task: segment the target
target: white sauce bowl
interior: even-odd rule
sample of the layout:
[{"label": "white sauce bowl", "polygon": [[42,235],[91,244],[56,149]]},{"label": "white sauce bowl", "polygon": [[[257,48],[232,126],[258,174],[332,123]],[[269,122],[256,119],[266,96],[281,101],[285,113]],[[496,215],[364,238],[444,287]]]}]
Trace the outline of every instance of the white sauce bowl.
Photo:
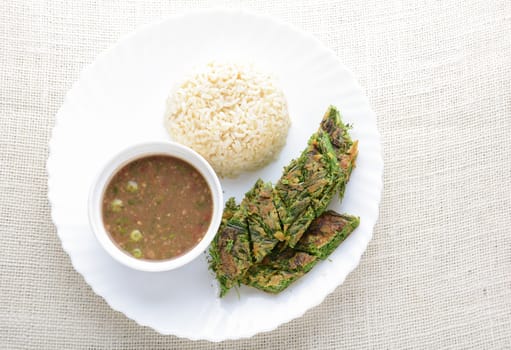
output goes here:
[{"label": "white sauce bowl", "polygon": [[[112,158],[102,169],[95,180],[90,190],[88,204],[88,213],[90,225],[97,239],[103,248],[117,261],[136,270],[156,272],[176,269],[190,262],[204,252],[212,241],[220,225],[223,211],[223,194],[220,182],[214,170],[204,158],[191,149],[180,144],[172,142],[150,142],[132,146],[124,150]],[[166,260],[153,260],[137,259],[125,252],[116,245],[105,228],[102,217],[102,201],[105,190],[113,176],[125,165],[137,159],[153,155],[165,155],[181,159],[192,165],[204,177],[211,191],[213,206],[212,218],[206,234],[194,248],[180,256]]]}]

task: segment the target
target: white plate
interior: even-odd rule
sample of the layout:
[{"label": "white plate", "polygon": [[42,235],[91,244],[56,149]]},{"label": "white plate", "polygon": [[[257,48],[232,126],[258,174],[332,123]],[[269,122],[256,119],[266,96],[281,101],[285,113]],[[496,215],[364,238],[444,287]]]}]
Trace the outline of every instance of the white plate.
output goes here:
[{"label": "white plate", "polygon": [[[299,316],[320,302],[339,285],[356,266],[372,236],[372,229],[377,219],[382,183],[383,165],[375,116],[362,90],[351,72],[341,64],[335,55],[310,35],[266,17],[238,11],[215,10],[190,13],[145,26],[120,41],[84,70],[79,80],[69,92],[57,116],[50,144],[50,154],[47,165],[52,216],[64,249],[71,258],[73,265],[97,294],[103,297],[110,306],[142,325],[149,326],[161,333],[194,339],[217,341],[249,337],[259,332],[268,331]],[[330,259],[319,264],[307,275],[275,297],[245,286],[219,300],[216,281],[208,270],[205,254],[183,268],[165,273],[146,273],[132,270],[114,261],[99,245],[89,227],[87,217],[87,194],[93,178],[108,158],[123,148],[140,141],[169,140],[163,125],[165,101],[172,86],[194,67],[214,59],[223,59],[249,61],[276,75],[287,97],[292,124],[285,147],[277,160],[262,170],[244,175],[236,180],[222,180],[226,198],[233,195],[240,199],[258,177],[274,181],[280,177],[283,166],[299,154],[330,104],[338,105],[345,121],[353,124],[352,136],[360,141],[357,166],[348,185],[342,206],[332,203],[333,209],[361,216],[361,225],[332,255]]]}]

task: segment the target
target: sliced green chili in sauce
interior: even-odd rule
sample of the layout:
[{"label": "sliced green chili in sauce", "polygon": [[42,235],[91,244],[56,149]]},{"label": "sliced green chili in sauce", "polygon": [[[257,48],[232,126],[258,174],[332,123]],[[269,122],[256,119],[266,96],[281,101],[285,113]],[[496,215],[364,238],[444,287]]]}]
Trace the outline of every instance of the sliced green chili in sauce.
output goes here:
[{"label": "sliced green chili in sauce", "polygon": [[138,159],[126,165],[117,172],[107,186],[102,204],[103,223],[112,240],[125,252],[137,258],[151,260],[162,260],[174,258],[191,250],[204,237],[212,218],[213,205],[211,192],[204,178],[193,166],[178,158],[161,155],[156,155]]}]

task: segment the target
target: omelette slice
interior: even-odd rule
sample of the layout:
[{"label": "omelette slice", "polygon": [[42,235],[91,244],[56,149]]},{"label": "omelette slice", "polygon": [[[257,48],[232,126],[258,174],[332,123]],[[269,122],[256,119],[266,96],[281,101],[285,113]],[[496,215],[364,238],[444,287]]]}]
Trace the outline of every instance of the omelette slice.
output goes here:
[{"label": "omelette slice", "polygon": [[239,285],[241,278],[250,267],[252,263],[249,234],[243,207],[235,205],[234,198],[230,198],[226,204],[223,215],[222,223],[210,247],[210,267],[215,273],[220,285],[220,297],[224,296],[232,287]]},{"label": "omelette slice", "polygon": [[339,214],[333,211],[329,210],[314,220],[295,247],[296,250],[302,251],[324,260],[357,228],[360,222],[359,218],[355,216],[344,214]]}]

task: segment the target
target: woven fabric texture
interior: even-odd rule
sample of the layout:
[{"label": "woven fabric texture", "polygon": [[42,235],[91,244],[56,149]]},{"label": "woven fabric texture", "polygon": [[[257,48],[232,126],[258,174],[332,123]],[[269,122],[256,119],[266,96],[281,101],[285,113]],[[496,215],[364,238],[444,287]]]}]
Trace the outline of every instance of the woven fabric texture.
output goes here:
[{"label": "woven fabric texture", "polygon": [[[0,1],[0,349],[318,349],[511,349],[511,0],[422,1],[382,0],[306,1],[137,1],[133,0],[83,1]],[[266,13],[314,34],[357,74],[376,112],[384,151],[384,186],[379,219],[373,238],[357,269],[319,306],[274,331],[260,334],[250,339],[215,344],[160,335],[114,311],[76,273],[61,246],[51,220],[45,166],[52,127],[66,93],[85,66],[120,37],[143,24],[189,9],[214,6],[242,7],[260,13]]]}]

